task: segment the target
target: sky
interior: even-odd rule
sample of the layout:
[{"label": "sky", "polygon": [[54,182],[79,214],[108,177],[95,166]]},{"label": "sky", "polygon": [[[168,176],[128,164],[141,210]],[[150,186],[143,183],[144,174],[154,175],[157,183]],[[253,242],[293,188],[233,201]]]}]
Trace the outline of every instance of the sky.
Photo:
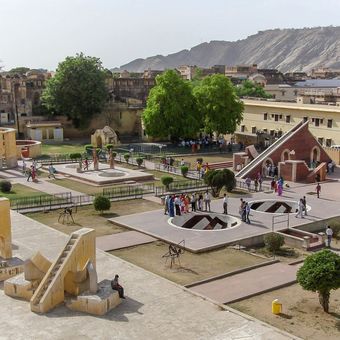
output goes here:
[{"label": "sky", "polygon": [[1,27],[0,40],[0,65],[6,70],[20,66],[55,70],[59,62],[63,61],[65,57],[80,52],[100,58],[106,68],[118,67],[135,59],[161,54],[165,55],[187,49],[201,43],[213,40],[224,40],[231,41],[243,39],[262,30],[277,28],[297,28],[321,26],[339,25],[340,0],[183,0],[0,0],[0,23]]}]

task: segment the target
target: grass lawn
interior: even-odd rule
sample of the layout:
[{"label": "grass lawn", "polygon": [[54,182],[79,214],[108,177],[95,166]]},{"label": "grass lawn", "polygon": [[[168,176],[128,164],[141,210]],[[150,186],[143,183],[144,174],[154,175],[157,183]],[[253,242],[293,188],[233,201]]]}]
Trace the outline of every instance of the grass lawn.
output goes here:
[{"label": "grass lawn", "polygon": [[13,184],[12,187],[12,189],[10,193],[6,193],[0,192],[0,197],[5,197],[9,199],[13,199],[25,197],[30,196],[36,196],[45,195],[46,193],[34,189],[21,184]]},{"label": "grass lawn", "polygon": [[195,170],[196,166],[197,158],[203,158],[203,164],[207,163],[205,162],[212,163],[217,162],[232,161],[232,155],[230,154],[218,154],[214,155],[194,154],[196,155],[192,155],[184,156],[174,157],[175,160],[181,161],[183,158],[185,162],[191,163],[190,168],[191,169]]},{"label": "grass lawn", "polygon": [[61,154],[76,153],[80,152],[80,153],[84,152],[84,145],[80,144],[72,144],[74,145],[66,144],[46,144],[42,143],[42,154],[50,155],[55,154]]},{"label": "grass lawn", "polygon": [[92,205],[84,206],[73,209],[73,216],[75,223],[67,224],[63,224],[58,222],[59,213],[63,210],[62,209],[43,213],[45,212],[30,213],[26,214],[29,217],[64,233],[69,234],[81,228],[91,228],[96,230],[96,236],[108,235],[125,231],[128,230],[112,223],[107,220],[109,218],[157,209],[161,209],[161,205],[159,204],[141,199],[133,199],[135,200],[130,200],[111,202],[111,210],[101,215],[100,213],[95,211]]},{"label": "grass lawn", "polygon": [[224,248],[200,254],[196,254],[186,251],[180,256],[181,266],[177,262],[170,270],[170,260],[166,261],[162,256],[168,252],[168,244],[161,241],[151,243],[109,252],[112,254],[143,268],[156,274],[164,277],[179,284],[183,285],[235,270],[241,268],[267,261],[267,260],[248,254],[244,252],[229,248]]},{"label": "grass lawn", "polygon": [[65,178],[61,179],[55,179],[57,180],[52,179],[47,181],[65,188],[65,192],[69,191],[70,190],[78,191],[82,193],[92,195],[98,193],[102,193],[104,187],[112,187],[112,185],[99,187],[77,181],[70,179]]}]

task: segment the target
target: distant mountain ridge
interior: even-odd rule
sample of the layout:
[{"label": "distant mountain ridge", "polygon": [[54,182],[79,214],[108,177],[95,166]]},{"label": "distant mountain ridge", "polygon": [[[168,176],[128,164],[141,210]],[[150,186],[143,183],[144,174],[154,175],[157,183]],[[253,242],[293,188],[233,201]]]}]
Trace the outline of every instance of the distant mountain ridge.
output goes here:
[{"label": "distant mountain ridge", "polygon": [[297,29],[276,29],[261,31],[244,39],[232,42],[226,41],[216,41],[206,42],[193,47],[189,50],[184,50],[165,56],[160,55],[149,57],[145,59],[140,58],[132,61],[120,67],[121,70],[127,70],[133,72],[142,72],[149,68],[156,70],[161,70],[171,68],[175,68],[181,65],[196,65],[202,67],[210,67],[214,65],[223,65],[258,64],[258,68],[276,68],[283,72],[304,71],[308,71],[313,68],[320,66],[336,68],[340,68],[340,27],[331,27],[321,27]]}]

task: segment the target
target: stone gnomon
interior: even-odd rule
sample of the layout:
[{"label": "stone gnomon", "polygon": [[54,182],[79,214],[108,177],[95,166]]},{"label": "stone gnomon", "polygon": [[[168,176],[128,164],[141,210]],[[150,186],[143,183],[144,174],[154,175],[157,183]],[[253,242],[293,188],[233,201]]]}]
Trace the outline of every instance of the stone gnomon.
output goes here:
[{"label": "stone gnomon", "polygon": [[21,298],[30,301],[31,310],[38,313],[45,313],[64,302],[68,308],[96,315],[103,315],[118,305],[121,301],[117,291],[111,289],[110,280],[105,280],[99,283],[97,282],[96,261],[95,230],[87,228],[81,229],[71,234],[66,244],[60,252],[56,260],[52,263],[38,252],[24,263],[20,259],[12,258],[11,239],[10,206],[8,199],[0,198],[0,254],[5,260],[0,268],[0,279],[5,280],[4,285],[5,294],[12,297]]}]

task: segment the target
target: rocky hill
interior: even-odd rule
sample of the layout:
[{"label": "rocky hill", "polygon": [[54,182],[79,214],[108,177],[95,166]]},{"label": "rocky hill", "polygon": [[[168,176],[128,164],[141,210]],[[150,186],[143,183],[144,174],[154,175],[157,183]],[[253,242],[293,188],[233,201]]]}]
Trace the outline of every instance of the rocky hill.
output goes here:
[{"label": "rocky hill", "polygon": [[176,67],[183,64],[196,65],[202,67],[209,67],[220,64],[230,65],[243,64],[250,64],[257,63],[259,68],[276,68],[283,72],[294,71],[307,71],[316,66],[323,66],[327,67],[340,68],[340,27],[317,27],[315,28],[293,29],[277,29],[262,31],[250,36],[245,39],[232,42],[226,41],[213,41],[197,45],[189,50],[185,50],[165,56],[159,55],[143,59],[137,59],[120,67],[121,70],[125,70],[137,72],[141,72],[149,68],[157,70]]}]

